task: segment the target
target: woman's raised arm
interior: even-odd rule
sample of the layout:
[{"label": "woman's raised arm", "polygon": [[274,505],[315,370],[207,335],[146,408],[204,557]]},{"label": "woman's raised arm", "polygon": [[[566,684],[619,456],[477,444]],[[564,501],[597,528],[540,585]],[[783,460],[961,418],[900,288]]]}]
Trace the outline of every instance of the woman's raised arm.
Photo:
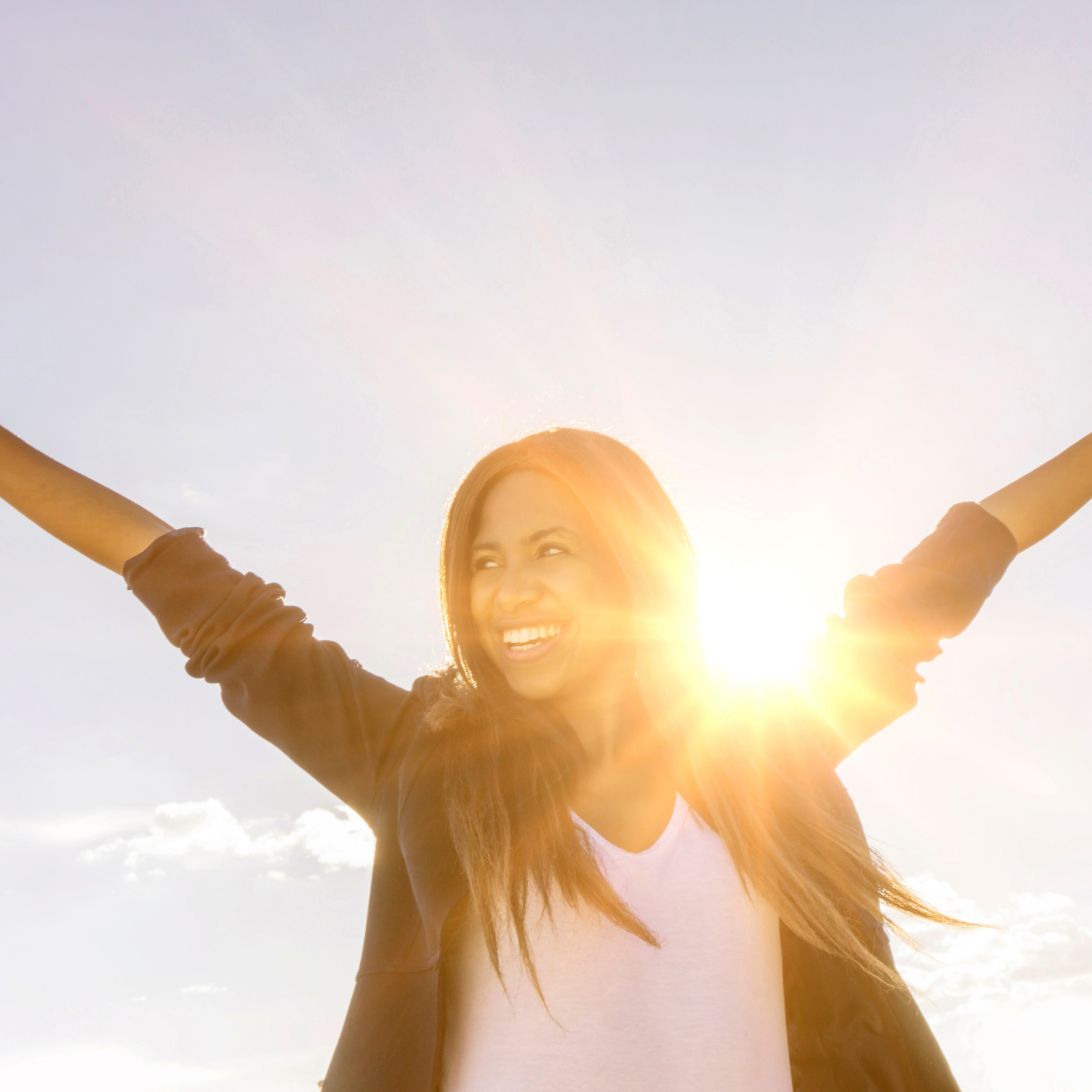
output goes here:
[{"label": "woman's raised arm", "polygon": [[917,705],[917,685],[924,680],[916,668],[942,654],[940,640],[961,634],[973,620],[1019,550],[1010,529],[976,502],[961,502],[949,508],[934,531],[898,562],[885,565],[874,572],[856,575],[844,586],[842,614],[827,617],[825,632],[811,645],[803,690],[812,713],[819,715],[812,728],[821,734],[829,756],[837,764],[867,739]]},{"label": "woman's raised arm", "polygon": [[400,759],[413,738],[420,701],[431,681],[424,676],[409,691],[363,669],[337,642],[317,639],[302,609],[285,603],[283,587],[234,568],[204,541],[202,527],[173,528],[139,506],[44,455],[5,430],[0,430],[0,496],[57,538],[123,576],[128,589],[149,609],[167,639],[186,656],[186,673],[219,686],[224,705],[236,717],[273,744],[377,828],[383,815],[393,813],[380,805],[396,787]]},{"label": "woman's raised arm", "polygon": [[1045,463],[981,500],[979,504],[1007,526],[1014,536],[1021,551],[1043,539],[1092,499],[1092,432]]},{"label": "woman's raised arm", "polygon": [[56,538],[93,560],[121,575],[124,562],[139,553],[158,537],[172,529],[170,525],[132,501],[55,460],[25,442],[8,430],[0,426],[0,497]]},{"label": "woman's raised arm", "polygon": [[923,681],[917,667],[941,654],[940,640],[964,632],[1016,554],[1047,536],[1092,498],[1092,438],[1090,434],[1032,471],[979,502],[962,502],[951,507],[934,531],[898,563],[884,566],[874,573],[857,575],[845,586],[843,615],[829,616],[825,634],[813,643],[804,690],[812,710],[818,714],[828,753],[835,763],[916,704],[916,686]]}]

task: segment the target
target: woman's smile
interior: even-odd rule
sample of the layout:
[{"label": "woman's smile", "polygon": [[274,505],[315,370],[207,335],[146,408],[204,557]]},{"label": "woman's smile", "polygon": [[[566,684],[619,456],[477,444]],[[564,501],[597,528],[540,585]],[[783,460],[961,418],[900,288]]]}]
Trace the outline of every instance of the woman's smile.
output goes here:
[{"label": "woman's smile", "polygon": [[501,644],[505,658],[514,662],[520,662],[539,659],[545,656],[559,644],[568,631],[569,625],[547,624],[504,628],[501,632]]}]

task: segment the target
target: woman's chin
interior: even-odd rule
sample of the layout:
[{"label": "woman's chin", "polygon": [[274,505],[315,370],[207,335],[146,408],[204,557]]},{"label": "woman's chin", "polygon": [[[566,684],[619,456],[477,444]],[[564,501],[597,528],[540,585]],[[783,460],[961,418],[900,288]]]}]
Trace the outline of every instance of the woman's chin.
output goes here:
[{"label": "woman's chin", "polygon": [[529,701],[542,702],[548,702],[559,695],[563,688],[557,681],[548,679],[538,679],[523,677],[514,677],[510,675],[507,679],[510,688],[521,697]]}]

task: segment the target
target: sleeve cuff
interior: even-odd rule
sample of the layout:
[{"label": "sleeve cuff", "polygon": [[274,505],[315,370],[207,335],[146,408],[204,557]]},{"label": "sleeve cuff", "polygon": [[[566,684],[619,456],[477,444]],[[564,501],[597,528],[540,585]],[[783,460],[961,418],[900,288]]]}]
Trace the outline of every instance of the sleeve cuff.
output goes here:
[{"label": "sleeve cuff", "polygon": [[1008,527],[976,502],[966,501],[951,506],[937,525],[936,530],[906,555],[902,560],[948,573],[955,571],[975,574],[984,593],[988,594],[1002,577],[1019,550],[1018,542]]},{"label": "sleeve cuff", "polygon": [[141,578],[147,567],[155,562],[163,555],[170,555],[177,550],[179,541],[186,545],[186,540],[192,537],[203,541],[204,529],[200,527],[182,527],[165,533],[154,540],[142,551],[130,558],[124,563],[121,574],[128,590],[136,592],[135,586]]}]

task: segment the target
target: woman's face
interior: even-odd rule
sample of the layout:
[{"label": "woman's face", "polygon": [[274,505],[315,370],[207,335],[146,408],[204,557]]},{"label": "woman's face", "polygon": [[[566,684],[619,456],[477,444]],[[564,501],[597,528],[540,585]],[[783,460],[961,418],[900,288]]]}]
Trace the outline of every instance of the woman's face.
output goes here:
[{"label": "woman's face", "polygon": [[563,709],[567,699],[585,698],[633,671],[623,581],[615,563],[597,541],[580,506],[564,488],[548,475],[533,470],[512,471],[492,486],[484,500],[471,551],[470,612],[485,653],[515,691],[528,699],[554,701]]}]

